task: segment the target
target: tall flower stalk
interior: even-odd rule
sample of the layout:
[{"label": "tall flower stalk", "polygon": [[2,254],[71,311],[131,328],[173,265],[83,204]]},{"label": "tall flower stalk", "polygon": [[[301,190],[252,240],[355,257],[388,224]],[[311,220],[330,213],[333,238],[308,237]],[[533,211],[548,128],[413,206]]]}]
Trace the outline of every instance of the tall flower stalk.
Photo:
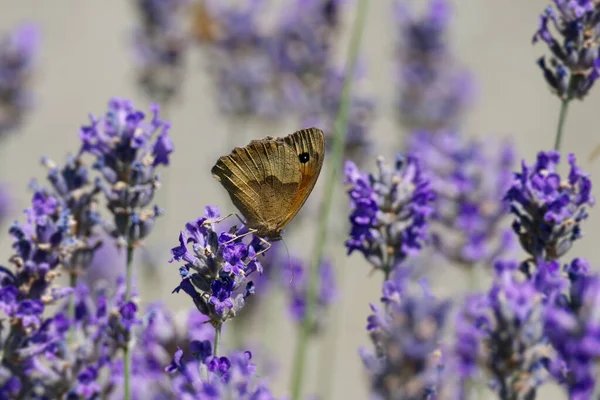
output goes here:
[{"label": "tall flower stalk", "polygon": [[[346,73],[338,115],[335,126],[335,133],[333,141],[333,149],[330,173],[326,179],[324,198],[323,204],[321,208],[315,248],[312,262],[308,276],[306,298],[306,309],[298,339],[293,361],[291,392],[292,400],[300,400],[304,376],[305,362],[309,339],[312,327],[312,317],[314,310],[317,290],[318,266],[323,257],[327,237],[329,214],[333,200],[334,192],[340,172],[348,123],[348,115],[351,97],[352,73]],[[368,9],[368,0],[361,0],[358,4],[356,18],[354,22],[350,39],[346,71],[355,71],[359,49]]]},{"label": "tall flower stalk", "polygon": [[[156,218],[163,212],[156,204],[151,210],[146,209],[153,200],[155,192],[159,185],[159,179],[155,172],[155,168],[160,165],[169,165],[169,155],[174,149],[168,133],[170,124],[159,119],[159,106],[152,106],[152,118],[146,122],[144,113],[134,108],[132,103],[126,100],[114,99],[109,103],[109,109],[103,118],[91,118],[91,124],[81,128],[80,133],[82,143],[80,154],[88,153],[96,157],[94,168],[100,172],[101,176],[95,180],[96,189],[104,193],[109,211],[114,217],[113,222],[105,224],[108,231],[127,252],[125,301],[130,301],[132,284],[132,263],[134,250],[151,231]],[[125,398],[129,400],[131,368],[130,350],[131,342],[124,348],[124,382]]]},{"label": "tall flower stalk", "polygon": [[539,58],[537,62],[543,73],[545,79],[553,93],[557,95],[561,102],[558,124],[555,139],[554,150],[560,150],[569,104],[574,99],[582,100],[589,92],[600,75],[600,4],[594,0],[569,1],[565,0],[554,0],[554,7],[548,6],[540,16],[538,29],[533,38],[533,44],[541,40],[546,43],[552,56]]}]

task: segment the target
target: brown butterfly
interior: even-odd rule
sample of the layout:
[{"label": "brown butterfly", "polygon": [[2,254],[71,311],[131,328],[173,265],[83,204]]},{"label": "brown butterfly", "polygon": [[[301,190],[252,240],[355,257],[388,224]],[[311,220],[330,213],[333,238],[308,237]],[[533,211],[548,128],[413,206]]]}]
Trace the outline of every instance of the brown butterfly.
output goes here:
[{"label": "brown butterfly", "polygon": [[325,152],[325,142],[323,132],[315,127],[298,131],[283,138],[268,136],[262,139],[251,141],[249,145],[240,148],[236,147],[229,155],[220,157],[211,170],[213,177],[219,181],[228,192],[233,203],[246,219],[245,224],[251,233],[255,233],[258,237],[272,241],[281,240],[281,231],[296,215],[304,204],[315,185],[323,163]]}]

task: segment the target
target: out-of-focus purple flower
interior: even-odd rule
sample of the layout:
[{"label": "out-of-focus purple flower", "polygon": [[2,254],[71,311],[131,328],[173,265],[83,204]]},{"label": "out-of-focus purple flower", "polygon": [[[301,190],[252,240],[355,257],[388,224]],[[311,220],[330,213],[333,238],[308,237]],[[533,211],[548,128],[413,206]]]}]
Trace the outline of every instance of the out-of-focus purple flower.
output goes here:
[{"label": "out-of-focus purple flower", "polygon": [[[248,400],[260,399],[271,400],[275,398],[264,382],[257,380],[256,367],[251,361],[252,355],[249,351],[232,353],[226,357],[207,356],[185,359],[183,351],[178,350],[171,363],[164,370],[172,374],[172,393],[176,398],[183,399],[201,398],[212,399],[221,399],[226,398]],[[207,343],[209,349],[211,344]]]},{"label": "out-of-focus purple flower", "polygon": [[285,8],[274,34],[274,62],[282,76],[284,90],[290,103],[305,116],[316,104],[325,101],[326,92],[331,93],[331,89],[325,90],[328,86],[333,89],[333,85],[328,80],[332,78],[332,71],[328,71],[331,67],[333,55],[332,50],[339,26],[339,17],[342,0],[292,0],[290,6]]},{"label": "out-of-focus purple flower", "polygon": [[523,160],[521,172],[515,173],[511,186],[506,195],[505,199],[510,202],[511,212],[517,217],[513,223],[513,229],[518,236],[522,247],[536,259],[554,260],[564,255],[571,247],[574,241],[580,238],[582,234],[580,223],[587,218],[587,208],[592,206],[595,201],[591,193],[591,180],[576,164],[575,156],[571,154],[568,158],[570,166],[570,171],[566,179],[562,179],[556,170],[560,160],[560,153],[556,151],[539,152],[534,165],[528,167]]},{"label": "out-of-focus purple flower", "polygon": [[[307,286],[307,272],[303,263],[300,259],[293,258],[291,268],[282,269],[282,273],[283,282],[291,287],[286,287],[289,311],[293,320],[299,323],[302,321],[305,315],[306,303],[305,305]],[[316,335],[325,329],[326,319],[326,313],[328,309],[336,299],[337,295],[337,290],[335,276],[335,272],[330,262],[322,262],[319,267],[319,279],[320,287],[317,295],[315,308],[313,312],[312,330]],[[292,271],[294,279],[290,285]]]},{"label": "out-of-focus purple flower", "polygon": [[533,38],[533,43],[542,41],[546,43],[551,53],[551,57],[542,57],[538,60],[538,64],[542,70],[545,78],[550,87],[557,96],[563,100],[569,100],[573,98],[581,99],[586,96],[599,76],[600,61],[600,6],[596,0],[580,0],[576,1],[562,0],[552,0],[555,7],[549,6],[545,8],[544,12],[539,18],[539,26]]},{"label": "out-of-focus purple flower", "polygon": [[39,33],[37,27],[31,24],[23,24],[0,39],[0,138],[5,137],[6,133],[12,131],[22,123],[25,114],[32,106],[32,95],[30,91],[30,82],[35,66],[35,57],[38,51]]},{"label": "out-of-focus purple flower", "polygon": [[255,236],[249,244],[243,243],[244,238],[240,236],[246,228],[233,228],[228,232],[216,233],[216,223],[220,215],[218,208],[206,206],[205,211],[205,216],[188,223],[185,230],[180,233],[179,240],[179,245],[171,250],[173,257],[169,262],[180,261],[186,263],[178,269],[182,280],[174,292],[182,290],[192,298],[197,308],[202,314],[206,315],[213,325],[219,326],[225,321],[234,317],[244,305],[246,297],[253,293],[254,283],[249,280],[249,276],[256,271],[262,274],[262,267],[255,254],[261,249],[261,243]]},{"label": "out-of-focus purple flower", "polygon": [[356,250],[360,251],[374,268],[382,270],[386,276],[410,255],[418,253],[427,237],[428,220],[433,211],[432,205],[435,195],[427,180],[422,176],[419,163],[415,157],[398,155],[393,167],[388,166],[380,156],[377,161],[378,170],[376,174],[363,174],[353,162],[347,161],[345,167],[346,182],[351,186],[348,191],[351,207],[350,220],[352,225],[349,240],[345,243],[349,254]]},{"label": "out-of-focus purple flower", "polygon": [[396,51],[398,91],[397,106],[400,123],[411,129],[415,128],[436,130],[441,128],[454,129],[460,121],[464,111],[471,102],[473,95],[473,84],[470,76],[454,59],[446,42],[451,6],[449,0],[429,0],[427,11],[420,17],[410,10],[405,1],[398,0],[394,4],[394,16],[397,26],[397,40]]},{"label": "out-of-focus purple flower", "polygon": [[286,109],[281,88],[280,77],[273,59],[273,39],[263,32],[259,22],[263,14],[263,0],[245,0],[239,8],[219,2],[213,2],[206,4],[211,19],[219,26],[218,33],[207,49],[210,71],[216,84],[215,95],[220,111],[227,115],[240,117],[255,116],[276,119]]},{"label": "out-of-focus purple flower", "polygon": [[[318,97],[309,102],[300,112],[304,114],[303,121],[304,126],[316,126],[322,129],[326,135],[326,143],[329,149],[332,144],[332,139],[335,132],[335,121],[339,111],[345,75],[343,70],[330,67],[324,73],[324,78]],[[376,104],[375,99],[359,87],[355,87],[352,92],[348,117],[348,125],[345,144],[346,158],[359,163],[369,154],[372,145],[369,135],[374,119]],[[363,77],[364,71],[360,70],[355,73],[358,84]]]},{"label": "out-of-focus purple flower", "polygon": [[558,305],[546,308],[545,319],[545,333],[558,355],[558,359],[554,360],[554,364],[562,364],[562,368],[556,368],[552,371],[559,382],[565,385],[571,399],[588,399],[592,397],[598,373],[597,364],[600,359],[600,319],[597,311],[600,306],[600,280],[598,276],[580,274],[578,278],[579,282],[578,286],[579,292],[574,294],[573,304],[576,308],[565,307]]},{"label": "out-of-focus purple flower", "polygon": [[184,17],[183,12],[190,2],[189,0],[137,0],[136,8],[140,19],[140,25],[134,32],[134,39],[136,60],[139,65],[139,84],[150,98],[164,104],[169,102],[179,92],[184,76],[184,64],[185,54],[189,44],[184,27]]},{"label": "out-of-focus purple flower", "polygon": [[[492,381],[491,387],[502,398],[532,398],[544,379],[544,364],[547,358],[548,350],[544,338],[543,323],[544,297],[537,289],[534,280],[529,280],[519,270],[520,264],[512,261],[496,261],[495,266],[495,281],[487,295],[474,295],[467,298],[458,314],[456,326],[457,331],[455,351],[458,359],[458,372],[463,382],[471,378],[477,378],[480,371],[484,371]],[[548,293],[548,297],[555,298],[556,294],[551,293],[557,288],[553,286]]]},{"label": "out-of-focus purple flower", "polygon": [[[387,301],[384,310],[372,305],[373,314],[369,318],[369,332],[375,348],[375,355],[361,349],[361,356],[371,375],[371,388],[380,398],[393,399],[416,399],[433,398],[441,386],[440,378],[443,367],[441,345],[442,334],[450,307],[449,301],[441,301],[432,296],[422,287],[413,287],[406,281],[401,295]],[[401,278],[394,277],[395,285],[408,277],[398,268],[393,274],[401,274]]]},{"label": "out-of-focus purple flower", "polygon": [[132,103],[127,100],[112,99],[109,104],[109,109],[104,117],[98,118],[91,117],[91,124],[81,128],[79,135],[82,142],[80,154],[89,153],[97,157],[94,166],[101,174],[103,178],[96,178],[95,186],[106,195],[108,209],[114,216],[114,223],[107,226],[107,230],[114,237],[133,244],[145,238],[152,230],[156,217],[163,213],[157,205],[152,209],[146,209],[150,204],[159,185],[159,179],[154,170],[159,165],[169,165],[169,156],[173,149],[168,133],[170,124],[159,119],[159,106],[154,104],[151,108],[153,115],[151,119],[145,121],[144,113],[135,109]]},{"label": "out-of-focus purple flower", "polygon": [[436,194],[435,211],[431,228],[433,243],[439,253],[458,266],[472,268],[476,265],[488,265],[502,253],[508,250],[513,240],[512,232],[502,227],[503,217],[507,215],[508,205],[502,200],[512,181],[512,170],[514,162],[514,148],[508,143],[486,147],[481,140],[468,140],[458,133],[447,131],[433,133],[426,131],[415,131],[409,138],[407,149],[419,158],[425,174]]}]

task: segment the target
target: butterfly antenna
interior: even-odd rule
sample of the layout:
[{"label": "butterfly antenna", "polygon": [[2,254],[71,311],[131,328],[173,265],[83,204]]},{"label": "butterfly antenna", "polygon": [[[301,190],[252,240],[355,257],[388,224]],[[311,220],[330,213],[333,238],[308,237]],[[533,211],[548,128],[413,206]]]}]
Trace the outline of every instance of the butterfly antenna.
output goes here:
[{"label": "butterfly antenna", "polygon": [[282,238],[281,240],[283,243],[287,253],[288,257],[289,265],[288,263],[291,273],[291,278],[289,282],[290,284],[293,282],[294,278],[294,270],[292,264],[292,262],[289,250],[286,243],[284,239]]}]

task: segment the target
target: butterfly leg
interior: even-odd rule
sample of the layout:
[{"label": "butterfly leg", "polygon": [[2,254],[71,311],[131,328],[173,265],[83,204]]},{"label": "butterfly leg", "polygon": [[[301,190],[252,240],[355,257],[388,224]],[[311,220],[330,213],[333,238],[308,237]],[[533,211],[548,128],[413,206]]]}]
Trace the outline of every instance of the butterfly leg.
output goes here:
[{"label": "butterfly leg", "polygon": [[227,215],[216,220],[207,220],[202,224],[208,224],[219,223],[233,216],[236,216],[240,222],[244,225],[247,223],[236,213],[231,213]]},{"label": "butterfly leg", "polygon": [[[250,229],[249,231],[244,233],[240,235],[234,235],[234,238],[233,238],[228,241],[223,243],[224,244],[228,244],[234,241],[244,237],[248,235],[253,234],[257,232],[256,229]],[[260,239],[262,239],[261,237]]]}]

